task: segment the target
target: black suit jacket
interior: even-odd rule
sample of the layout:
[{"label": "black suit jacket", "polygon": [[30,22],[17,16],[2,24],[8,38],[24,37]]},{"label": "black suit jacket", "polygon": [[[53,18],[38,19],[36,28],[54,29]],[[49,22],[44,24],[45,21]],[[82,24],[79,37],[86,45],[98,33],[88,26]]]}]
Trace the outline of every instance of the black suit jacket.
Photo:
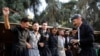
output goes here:
[{"label": "black suit jacket", "polygon": [[50,34],[48,41],[49,47],[50,48],[57,48],[58,46],[58,36],[56,35]]},{"label": "black suit jacket", "polygon": [[[80,43],[79,41],[80,45],[80,48],[88,48],[93,47],[93,46],[94,37],[93,30],[90,26],[90,25],[83,23],[82,24],[80,27]],[[78,35],[77,34],[77,36],[78,36]]]},{"label": "black suit jacket", "polygon": [[68,44],[67,37],[65,37],[65,48],[67,48],[67,50],[69,45],[71,48],[72,44],[70,42],[72,38],[69,36],[69,42]]}]

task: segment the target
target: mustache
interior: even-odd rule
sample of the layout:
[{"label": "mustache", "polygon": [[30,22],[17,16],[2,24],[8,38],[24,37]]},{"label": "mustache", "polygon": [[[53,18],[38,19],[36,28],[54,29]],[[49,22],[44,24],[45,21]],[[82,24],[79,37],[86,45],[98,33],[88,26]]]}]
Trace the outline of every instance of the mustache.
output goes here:
[{"label": "mustache", "polygon": [[75,27],[77,27],[77,24],[74,24]]},{"label": "mustache", "polygon": [[34,31],[38,31],[40,29],[33,29]]}]

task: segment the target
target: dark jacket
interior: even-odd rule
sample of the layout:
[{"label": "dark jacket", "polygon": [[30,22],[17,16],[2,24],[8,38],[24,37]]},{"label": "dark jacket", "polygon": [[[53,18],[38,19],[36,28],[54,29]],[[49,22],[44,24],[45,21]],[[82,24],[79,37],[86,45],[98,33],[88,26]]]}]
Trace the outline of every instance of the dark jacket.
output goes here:
[{"label": "dark jacket", "polygon": [[48,41],[49,47],[50,48],[57,48],[58,40],[58,39],[57,35],[50,34]]},{"label": "dark jacket", "polygon": [[[80,45],[80,48],[88,48],[93,47],[94,36],[93,31],[93,30],[88,24],[82,23],[82,25],[80,27],[80,43],[79,41]],[[78,38],[78,33],[77,36]]]}]

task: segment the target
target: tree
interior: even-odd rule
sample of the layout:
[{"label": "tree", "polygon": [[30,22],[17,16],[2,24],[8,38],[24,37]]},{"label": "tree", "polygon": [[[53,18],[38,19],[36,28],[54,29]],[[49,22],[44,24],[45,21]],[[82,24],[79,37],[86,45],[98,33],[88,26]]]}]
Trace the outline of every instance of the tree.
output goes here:
[{"label": "tree", "polygon": [[36,13],[36,9],[35,6],[39,4],[39,0],[0,0],[1,5],[0,6],[0,21],[3,21],[2,16],[2,8],[5,7],[9,7],[11,12],[10,15],[10,22],[17,23],[18,23],[21,18],[23,17],[27,17],[26,13],[25,15],[25,10],[29,8],[31,6],[33,6],[33,8],[35,12],[32,12],[35,14]]},{"label": "tree", "polygon": [[100,25],[98,21],[100,21],[99,17],[100,19],[99,13],[100,15],[100,10],[98,5],[97,7],[97,3],[100,3],[100,1],[98,0],[79,0],[78,4],[77,5],[78,10],[80,10],[80,15],[81,13],[83,17],[93,26],[95,30],[100,30],[99,27],[100,29],[99,25]]},{"label": "tree", "polygon": [[[62,3],[58,1],[60,0],[47,0],[48,5],[45,11],[43,11],[43,13],[39,16],[41,19],[41,21],[46,20],[49,22],[49,26],[50,25],[58,25],[56,24],[69,27],[71,26],[69,21],[70,15],[74,9],[73,10],[74,5],[78,2],[71,0],[73,1],[71,1],[67,3]],[[52,23],[53,24],[51,24],[51,23]]]}]

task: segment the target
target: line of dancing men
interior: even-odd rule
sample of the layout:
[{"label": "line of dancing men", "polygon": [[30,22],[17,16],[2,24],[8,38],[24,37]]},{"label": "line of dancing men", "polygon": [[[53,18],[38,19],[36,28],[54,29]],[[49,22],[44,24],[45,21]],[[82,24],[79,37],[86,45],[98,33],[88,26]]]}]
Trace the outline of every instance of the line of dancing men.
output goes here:
[{"label": "line of dancing men", "polygon": [[45,21],[42,22],[42,26],[40,30],[39,27],[39,23],[36,21],[35,20],[32,24],[32,30],[27,29],[29,28],[29,19],[27,18],[22,18],[20,22],[20,25],[18,25],[14,27],[10,27],[9,20],[9,14],[10,12],[8,7],[6,7],[2,9],[4,21],[5,22],[4,25],[7,30],[11,31],[14,36],[12,47],[12,56],[96,56],[95,50],[93,44],[94,40],[93,31],[92,27],[88,24],[83,22],[82,19],[81,15],[80,14],[76,14],[71,17],[71,20],[74,26],[73,30],[71,31],[64,30],[62,29],[58,29],[55,27],[54,27],[48,31],[47,28],[48,23]]}]

